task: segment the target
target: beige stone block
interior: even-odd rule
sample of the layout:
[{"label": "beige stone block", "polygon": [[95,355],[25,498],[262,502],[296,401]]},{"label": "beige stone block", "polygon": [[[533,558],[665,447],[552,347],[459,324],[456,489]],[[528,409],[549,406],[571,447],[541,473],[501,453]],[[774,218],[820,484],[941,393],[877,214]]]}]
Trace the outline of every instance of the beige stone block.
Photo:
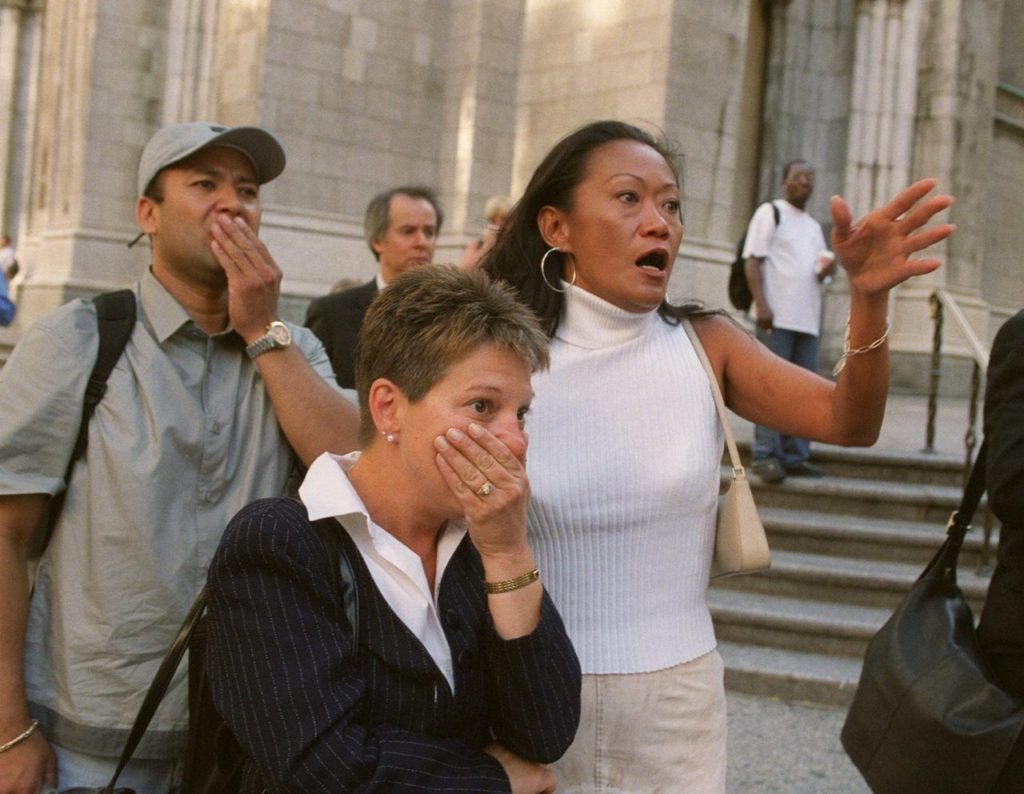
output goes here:
[{"label": "beige stone block", "polygon": [[373,51],[377,49],[377,42],[380,29],[377,21],[366,16],[358,15],[352,17],[351,28],[351,46],[365,51]]},{"label": "beige stone block", "polygon": [[341,61],[342,65],[341,74],[347,80],[359,83],[365,82],[366,76],[367,51],[361,48],[347,47],[343,49]]}]

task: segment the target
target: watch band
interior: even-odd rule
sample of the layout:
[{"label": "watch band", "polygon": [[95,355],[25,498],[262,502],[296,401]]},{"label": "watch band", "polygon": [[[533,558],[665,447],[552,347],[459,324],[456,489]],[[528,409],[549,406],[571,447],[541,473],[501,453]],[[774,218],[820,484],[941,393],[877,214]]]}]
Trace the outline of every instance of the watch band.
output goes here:
[{"label": "watch band", "polygon": [[264,353],[277,349],[283,349],[291,344],[291,332],[283,322],[274,320],[267,328],[267,332],[250,344],[246,346],[245,351],[250,359],[254,359]]}]

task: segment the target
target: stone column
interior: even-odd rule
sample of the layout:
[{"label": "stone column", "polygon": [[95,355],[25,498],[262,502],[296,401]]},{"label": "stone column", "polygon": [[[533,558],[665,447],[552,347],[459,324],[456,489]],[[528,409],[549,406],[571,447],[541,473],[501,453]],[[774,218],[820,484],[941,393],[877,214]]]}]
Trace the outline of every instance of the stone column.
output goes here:
[{"label": "stone column", "polygon": [[38,14],[42,3],[31,0],[0,0],[0,229],[15,237],[19,220],[24,166],[25,131],[28,109],[25,105],[31,95],[28,73],[34,51]]},{"label": "stone column", "polygon": [[446,204],[446,219],[436,261],[459,261],[465,241],[482,230],[484,204],[491,195],[510,194],[511,171],[516,124],[516,95],[524,15],[523,0],[480,0],[453,4],[448,26],[450,31],[444,60],[445,79],[438,179]]},{"label": "stone column", "polygon": [[166,43],[166,60],[162,112],[162,123],[188,120],[217,120],[210,117],[210,86],[217,27],[217,4],[201,0],[173,0],[169,3]]},{"label": "stone column", "polygon": [[8,232],[11,181],[10,177],[12,148],[12,139],[14,131],[15,103],[17,84],[19,46],[21,27],[21,11],[8,2],[0,4],[0,228]]},{"label": "stone column", "polygon": [[919,41],[923,0],[859,0],[856,7],[855,57],[854,57],[844,196],[857,216],[885,200],[908,182],[916,102]]},{"label": "stone column", "polygon": [[[917,97],[923,4],[927,0],[859,0],[856,4],[855,43],[844,194],[856,218],[885,201],[919,174],[911,173],[915,116],[918,112]],[[927,281],[911,283],[894,291],[890,314],[893,330],[892,347],[897,370],[914,371],[913,356],[907,366],[900,366],[898,351],[920,352],[921,343],[928,340],[927,295],[933,287]]]},{"label": "stone column", "polygon": [[[982,295],[985,252],[986,182],[991,167],[996,86],[998,70],[1001,0],[927,0],[918,49],[918,79],[910,170],[910,177],[933,176],[939,180],[939,189],[954,194],[957,199],[947,216],[959,225],[955,236],[933,248],[933,255],[940,257],[944,265],[935,273],[903,285],[894,296],[894,347],[914,354],[921,362],[931,347],[931,323],[920,319],[927,316],[927,299],[933,288],[944,287],[955,295],[978,338],[987,339],[988,306]],[[894,384],[919,388],[921,366],[910,366],[906,372],[894,367]],[[945,352],[967,352],[964,340],[954,330],[946,333]],[[967,377],[944,372],[942,381],[952,384]]]}]

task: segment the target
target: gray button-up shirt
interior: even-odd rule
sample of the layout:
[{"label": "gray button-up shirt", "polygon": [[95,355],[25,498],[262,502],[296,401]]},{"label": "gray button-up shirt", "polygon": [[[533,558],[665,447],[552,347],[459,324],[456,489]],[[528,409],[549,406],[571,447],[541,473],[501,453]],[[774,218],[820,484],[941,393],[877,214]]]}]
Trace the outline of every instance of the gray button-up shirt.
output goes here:
[{"label": "gray button-up shirt", "polygon": [[[280,428],[256,366],[245,354],[242,338],[230,330],[208,337],[148,271],[137,287],[139,319],[90,423],[88,450],[73,471],[64,508],[40,566],[29,613],[26,643],[26,683],[31,712],[52,741],[80,752],[116,756],[163,655],[206,577],[209,562],[230,516],[253,499],[285,493],[297,464]],[[90,302],[73,301],[44,318],[26,333],[0,375],[0,495],[59,492],[77,431],[86,381],[97,354],[96,311]],[[135,755],[141,758],[171,758],[179,754],[187,725],[187,695],[181,670]],[[295,340],[319,375],[334,386],[333,372],[321,345],[308,329],[290,326]]]}]

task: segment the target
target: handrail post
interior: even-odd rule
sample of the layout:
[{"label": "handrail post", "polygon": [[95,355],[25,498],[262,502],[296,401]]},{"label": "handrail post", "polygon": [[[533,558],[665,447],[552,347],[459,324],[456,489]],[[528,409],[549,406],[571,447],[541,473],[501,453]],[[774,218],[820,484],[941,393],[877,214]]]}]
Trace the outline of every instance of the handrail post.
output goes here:
[{"label": "handrail post", "polygon": [[965,457],[963,477],[963,484],[966,488],[972,466],[973,452],[977,438],[975,430],[977,418],[978,405],[981,383],[981,369],[977,362],[973,360],[970,396],[968,407],[968,425],[964,436],[965,452]]},{"label": "handrail post", "polygon": [[[982,382],[982,371],[978,362],[974,360],[972,370],[971,391],[969,404],[968,425],[964,440],[965,444],[965,459],[963,479],[965,489],[972,467],[973,452],[977,439],[975,429],[977,424],[978,406]],[[977,571],[980,576],[990,574],[992,550],[992,527],[991,513],[986,508],[984,512],[984,520],[982,536],[982,546]]]},{"label": "handrail post", "polygon": [[929,298],[929,308],[933,323],[933,340],[928,392],[926,436],[923,452],[934,453],[934,442],[941,358],[943,315],[942,304],[937,292],[933,292]]}]

